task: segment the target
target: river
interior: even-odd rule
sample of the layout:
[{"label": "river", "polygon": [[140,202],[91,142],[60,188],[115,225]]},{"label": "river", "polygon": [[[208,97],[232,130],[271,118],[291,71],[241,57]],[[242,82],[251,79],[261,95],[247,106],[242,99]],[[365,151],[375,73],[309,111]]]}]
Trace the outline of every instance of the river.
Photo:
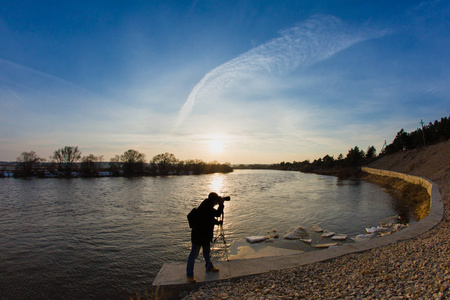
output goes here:
[{"label": "river", "polygon": [[[270,246],[308,251],[308,246],[298,241],[282,240],[284,233],[299,226],[307,228],[315,224],[329,230],[354,236],[364,232],[364,228],[374,226],[387,217],[400,215],[410,223],[415,222],[410,209],[402,205],[401,201],[374,184],[357,180],[341,180],[334,177],[286,171],[262,170],[237,170],[231,173],[190,176],[148,177],[136,178],[54,179],[18,179],[6,178],[0,180],[0,299],[126,299],[151,287],[152,281],[164,262],[185,262],[190,248],[190,231],[186,217],[187,213],[201,202],[212,191],[231,197],[231,201],[225,203],[224,231],[228,244],[245,243],[245,236],[263,235],[275,228],[281,237]],[[223,251],[213,251],[214,259],[223,259]]]}]

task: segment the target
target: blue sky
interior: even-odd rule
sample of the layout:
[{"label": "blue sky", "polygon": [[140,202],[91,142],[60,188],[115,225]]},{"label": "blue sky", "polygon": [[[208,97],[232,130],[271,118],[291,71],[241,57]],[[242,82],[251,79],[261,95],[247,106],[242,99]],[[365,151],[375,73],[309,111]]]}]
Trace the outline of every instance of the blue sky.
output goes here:
[{"label": "blue sky", "polygon": [[447,1],[164,1],[0,1],[0,160],[13,161],[24,151],[35,151],[40,157],[47,158],[57,149],[67,145],[78,146],[83,154],[104,155],[105,161],[132,148],[146,154],[148,160],[159,153],[170,152],[178,158],[237,163],[272,163],[320,158],[327,154],[337,157],[356,145],[364,150],[373,145],[379,151],[385,140],[390,143],[401,128],[411,131],[419,127],[421,118],[427,123],[450,115],[450,5]]}]

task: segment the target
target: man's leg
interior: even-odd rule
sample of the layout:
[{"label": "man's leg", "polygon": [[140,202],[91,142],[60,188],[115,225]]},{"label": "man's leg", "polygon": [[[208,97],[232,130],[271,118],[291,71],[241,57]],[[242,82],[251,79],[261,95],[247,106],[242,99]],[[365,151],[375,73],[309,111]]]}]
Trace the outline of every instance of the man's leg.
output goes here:
[{"label": "man's leg", "polygon": [[216,268],[215,268],[212,263],[210,259],[210,243],[206,243],[202,245],[203,250],[203,254],[205,261],[205,265],[207,273],[208,272],[217,272],[220,270]]},{"label": "man's leg", "polygon": [[186,273],[187,277],[194,277],[194,267],[195,261],[199,254],[201,246],[196,244],[192,243],[192,246],[191,251],[188,258]]}]

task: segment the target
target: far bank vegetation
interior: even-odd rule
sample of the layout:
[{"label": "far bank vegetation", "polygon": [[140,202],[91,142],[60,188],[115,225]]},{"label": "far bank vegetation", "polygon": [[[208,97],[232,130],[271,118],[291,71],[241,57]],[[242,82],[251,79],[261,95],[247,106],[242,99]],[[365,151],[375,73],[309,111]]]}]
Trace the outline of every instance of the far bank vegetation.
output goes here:
[{"label": "far bank vegetation", "polygon": [[360,174],[360,167],[369,164],[381,156],[392,154],[403,151],[410,150],[446,141],[450,139],[450,121],[448,117],[444,117],[439,121],[437,120],[409,133],[402,129],[397,133],[395,138],[391,144],[385,144],[378,155],[375,146],[369,146],[365,152],[357,146],[348,150],[346,157],[342,153],[336,158],[327,154],[322,158],[315,159],[314,161],[305,160],[300,162],[295,161],[291,162],[282,162],[277,164],[265,165],[241,165],[234,168],[249,169],[267,169],[290,170],[299,171],[307,173],[315,173],[327,175],[332,175],[344,178],[353,177],[358,177]]},{"label": "far bank vegetation", "polygon": [[128,150],[120,155],[116,155],[108,162],[103,162],[103,156],[98,156],[91,154],[84,156],[77,146],[65,146],[54,151],[48,160],[39,157],[34,151],[24,152],[17,158],[17,162],[13,163],[13,168],[9,172],[2,170],[1,174],[10,174],[15,177],[21,177],[25,178],[32,177],[62,177],[66,178],[75,177],[90,177],[123,176],[127,177],[146,176],[186,175],[215,173],[223,173],[232,172],[232,168],[229,162],[222,164],[216,161],[207,163],[199,159],[180,160],[176,158],[174,154],[168,152],[155,155],[148,163],[145,154],[133,149]]}]

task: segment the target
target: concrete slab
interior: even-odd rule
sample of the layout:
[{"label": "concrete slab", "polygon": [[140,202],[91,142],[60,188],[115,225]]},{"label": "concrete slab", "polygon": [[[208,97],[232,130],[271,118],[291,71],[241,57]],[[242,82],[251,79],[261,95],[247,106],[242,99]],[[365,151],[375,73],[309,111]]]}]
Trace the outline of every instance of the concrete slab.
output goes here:
[{"label": "concrete slab", "polygon": [[302,253],[305,251],[288,249],[277,247],[272,246],[266,243],[256,244],[250,244],[246,243],[244,244],[237,242],[230,247],[229,252],[229,260],[247,259],[264,257],[289,255]]},{"label": "concrete slab", "polygon": [[[187,282],[186,275],[186,263],[178,263],[164,264],[153,282],[153,293],[154,299],[180,299],[191,290],[207,282],[236,278],[304,265],[327,260],[351,253],[361,252],[371,249],[384,246],[413,238],[429,230],[438,224],[442,219],[444,211],[443,203],[437,185],[423,178],[417,179],[408,175],[404,180],[410,180],[427,186],[431,199],[431,206],[429,215],[418,223],[393,234],[378,238],[370,239],[353,243],[346,243],[340,246],[326,249],[320,249],[310,252],[306,252],[282,249],[267,245],[249,246],[235,250],[229,261],[214,262],[215,266],[221,270],[217,273],[206,273],[203,263],[196,263],[194,274],[199,283],[193,284]],[[389,172],[389,176],[402,176],[405,174]],[[380,169],[373,172],[380,173]]]}]

